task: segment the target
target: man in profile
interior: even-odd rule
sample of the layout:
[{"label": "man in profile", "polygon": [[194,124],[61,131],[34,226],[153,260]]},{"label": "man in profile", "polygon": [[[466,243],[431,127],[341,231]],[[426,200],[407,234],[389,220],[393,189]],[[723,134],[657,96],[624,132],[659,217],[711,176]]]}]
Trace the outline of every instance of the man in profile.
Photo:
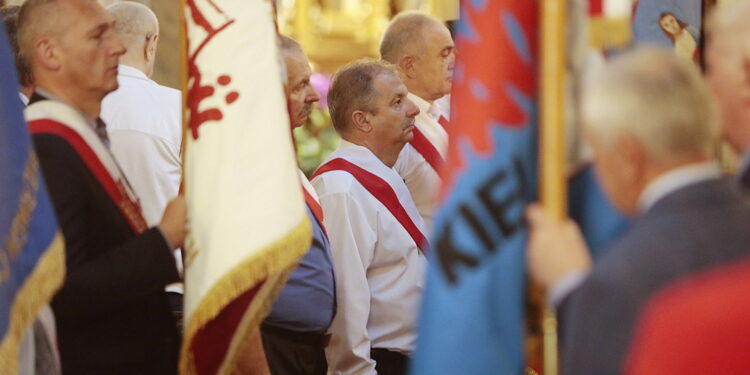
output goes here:
[{"label": "man in profile", "polygon": [[[285,286],[274,303],[270,312],[261,326],[263,345],[269,369],[273,375],[325,375],[328,368],[324,351],[328,338],[326,333],[334,317],[336,306],[336,298],[332,256],[328,238],[323,225],[323,213],[317,195],[304,174],[300,171],[299,176],[307,207],[307,213],[313,227],[312,245],[295,270],[289,277]],[[321,99],[311,84],[310,79],[312,72],[307,58],[299,44],[291,38],[280,36],[280,42],[286,68],[287,78],[285,93],[289,103],[291,118],[291,126],[295,128],[305,124],[312,110],[312,105]]]},{"label": "man in profile", "polygon": [[380,47],[381,58],[395,65],[401,72],[403,81],[409,92],[408,98],[418,106],[420,113],[416,118],[416,126],[413,131],[414,137],[403,149],[394,167],[403,178],[425,223],[427,231],[431,231],[439,191],[442,182],[437,171],[446,158],[448,143],[448,116],[437,101],[451,92],[453,70],[455,62],[455,47],[449,31],[441,21],[425,13],[412,11],[399,14],[391,21],[384,34]]},{"label": "man in profile", "polygon": [[422,292],[426,266],[424,225],[405,184],[393,168],[401,149],[413,138],[414,118],[420,111],[408,98],[408,92],[394,67],[386,62],[363,60],[348,65],[337,71],[328,95],[328,101],[334,127],[342,139],[340,147],[332,153],[315,173],[312,183],[319,195],[333,253],[337,292],[337,313],[330,330],[332,336],[326,355],[331,372],[338,374],[405,374],[409,354],[413,352],[416,338],[415,325]]},{"label": "man in profile", "polygon": [[177,332],[164,291],[166,285],[179,279],[171,251],[184,243],[186,214],[184,199],[178,198],[168,204],[159,225],[149,228],[141,213],[137,196],[110,153],[105,124],[99,118],[102,98],[117,87],[118,61],[126,49],[113,30],[114,20],[96,0],[28,0],[20,10],[18,35],[21,57],[29,63],[37,88],[25,113],[38,157],[65,241],[66,251],[66,279],[51,304],[56,317],[62,368],[64,374],[176,374],[179,342]]}]

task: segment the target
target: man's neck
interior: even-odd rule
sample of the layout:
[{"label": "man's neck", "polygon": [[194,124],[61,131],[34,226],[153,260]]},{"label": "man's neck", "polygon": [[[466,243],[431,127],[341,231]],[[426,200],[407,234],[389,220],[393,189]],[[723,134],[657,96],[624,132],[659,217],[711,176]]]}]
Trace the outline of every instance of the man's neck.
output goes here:
[{"label": "man's neck", "polygon": [[129,53],[120,57],[119,62],[122,65],[126,65],[137,69],[147,76],[149,76],[147,63],[141,58],[136,58],[138,57],[133,56]]},{"label": "man's neck", "polygon": [[696,156],[697,157],[687,158],[657,166],[650,170],[644,183],[638,191],[638,211],[643,212],[652,206],[656,201],[677,188],[696,181],[705,179],[721,173],[715,163],[708,157]]},{"label": "man's neck", "polygon": [[353,144],[364,147],[371,151],[380,161],[388,167],[391,168],[394,166],[398,158],[400,151],[403,146],[396,151],[394,146],[389,148],[387,147],[381,147],[375,143],[367,139],[352,137],[347,137],[343,139]]},{"label": "man's neck", "polygon": [[96,119],[99,117],[101,109],[101,98],[95,98],[90,94],[86,95],[86,93],[80,92],[70,85],[63,89],[60,85],[58,85],[49,83],[39,82],[37,88],[53,96],[57,100],[61,101],[73,107],[91,119]]}]

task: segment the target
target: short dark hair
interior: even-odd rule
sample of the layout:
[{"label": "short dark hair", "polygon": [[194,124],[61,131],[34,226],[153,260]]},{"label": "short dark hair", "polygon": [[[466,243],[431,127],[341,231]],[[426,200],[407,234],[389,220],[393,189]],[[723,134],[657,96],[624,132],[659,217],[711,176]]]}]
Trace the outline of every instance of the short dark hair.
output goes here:
[{"label": "short dark hair", "polygon": [[332,84],[327,97],[329,109],[333,125],[337,132],[341,135],[345,134],[349,127],[352,113],[357,110],[364,110],[375,113],[377,109],[373,103],[377,93],[374,84],[376,78],[382,74],[391,74],[396,77],[400,77],[399,73],[395,66],[382,60],[362,59],[357,61],[350,63],[339,69],[333,78]]},{"label": "short dark hair", "polygon": [[17,71],[19,82],[21,86],[26,86],[33,83],[32,75],[28,66],[21,57],[19,51],[19,45],[17,36],[20,7],[18,6],[5,6],[0,9],[0,15],[2,16],[8,39],[11,46]]}]

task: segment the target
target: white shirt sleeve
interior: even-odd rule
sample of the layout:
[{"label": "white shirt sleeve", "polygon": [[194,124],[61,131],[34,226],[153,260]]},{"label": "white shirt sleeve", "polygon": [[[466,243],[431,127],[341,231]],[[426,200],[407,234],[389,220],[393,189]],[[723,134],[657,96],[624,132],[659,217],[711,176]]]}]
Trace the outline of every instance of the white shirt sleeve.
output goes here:
[{"label": "white shirt sleeve", "polygon": [[370,357],[371,344],[367,328],[371,298],[367,277],[367,269],[372,261],[377,235],[367,223],[367,218],[361,206],[351,194],[338,192],[319,196],[324,213],[324,221],[329,237],[334,263],[337,300],[337,312],[330,329],[331,335],[330,343],[326,349],[326,355],[329,367],[329,374],[376,374],[375,363]]}]

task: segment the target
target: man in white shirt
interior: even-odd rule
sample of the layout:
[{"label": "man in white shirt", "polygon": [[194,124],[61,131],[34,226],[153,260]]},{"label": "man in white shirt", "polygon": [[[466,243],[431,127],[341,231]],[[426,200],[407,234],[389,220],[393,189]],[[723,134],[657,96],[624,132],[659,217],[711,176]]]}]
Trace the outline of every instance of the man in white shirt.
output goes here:
[{"label": "man in white shirt", "polygon": [[405,374],[407,358],[414,349],[416,336],[415,325],[422,292],[426,261],[423,251],[427,246],[421,218],[402,179],[392,168],[402,148],[411,138],[418,109],[407,97],[408,92],[392,65],[379,61],[364,60],[345,66],[335,76],[327,98],[333,123],[342,140],[341,145],[315,173],[312,183],[319,195],[333,253],[338,309],[330,330],[332,337],[326,352],[330,374]]},{"label": "man in white shirt", "polygon": [[680,278],[712,267],[735,262],[750,255],[750,232],[746,227],[750,219],[750,207],[734,184],[722,179],[719,167],[712,161],[711,152],[719,134],[717,120],[710,96],[697,68],[690,62],[681,60],[668,50],[640,49],[617,58],[604,69],[592,74],[583,92],[582,113],[584,132],[594,151],[596,173],[605,191],[616,207],[623,212],[638,217],[631,228],[597,259],[593,266],[578,228],[568,219],[561,221],[547,215],[541,208],[534,206],[527,211],[531,229],[528,251],[528,267],[532,277],[549,290],[553,304],[557,307],[562,335],[563,373],[600,374],[621,374],[635,326],[642,309],[651,297]]},{"label": "man in white shirt", "polygon": [[177,195],[181,176],[181,162],[180,158],[182,137],[181,110],[181,95],[179,91],[159,85],[149,78],[153,73],[159,30],[158,22],[153,12],[146,6],[135,2],[120,2],[107,7],[108,12],[116,19],[115,30],[126,46],[128,52],[121,57],[118,72],[119,89],[106,96],[102,104],[102,119],[106,122],[112,152],[140,198],[143,215],[149,225],[159,220],[166,203]]},{"label": "man in white shirt", "polygon": [[420,113],[416,118],[416,126],[413,140],[404,148],[395,166],[396,171],[403,177],[429,232],[431,229],[441,182],[438,169],[447,156],[448,136],[446,129],[448,125],[448,111],[437,101],[451,92],[453,70],[455,61],[455,47],[449,31],[441,21],[425,13],[412,11],[402,13],[395,17],[385,31],[380,47],[382,59],[396,65],[403,75],[403,81],[409,92],[408,98],[418,106]]},{"label": "man in white shirt", "polygon": [[[115,31],[127,48],[126,54],[121,57],[117,77],[119,88],[105,97],[102,103],[101,118],[106,122],[111,151],[139,198],[142,213],[148,225],[155,225],[160,219],[161,214],[169,201],[177,196],[181,177],[181,147],[182,143],[181,102],[181,93],[177,90],[160,85],[149,78],[153,73],[159,32],[158,21],[154,13],[146,6],[135,2],[128,1],[111,4],[106,10],[115,18]],[[179,315],[182,310],[181,297],[183,290],[181,282],[167,287],[173,310]],[[174,254],[178,269],[182,272],[181,254],[179,248]]]}]

